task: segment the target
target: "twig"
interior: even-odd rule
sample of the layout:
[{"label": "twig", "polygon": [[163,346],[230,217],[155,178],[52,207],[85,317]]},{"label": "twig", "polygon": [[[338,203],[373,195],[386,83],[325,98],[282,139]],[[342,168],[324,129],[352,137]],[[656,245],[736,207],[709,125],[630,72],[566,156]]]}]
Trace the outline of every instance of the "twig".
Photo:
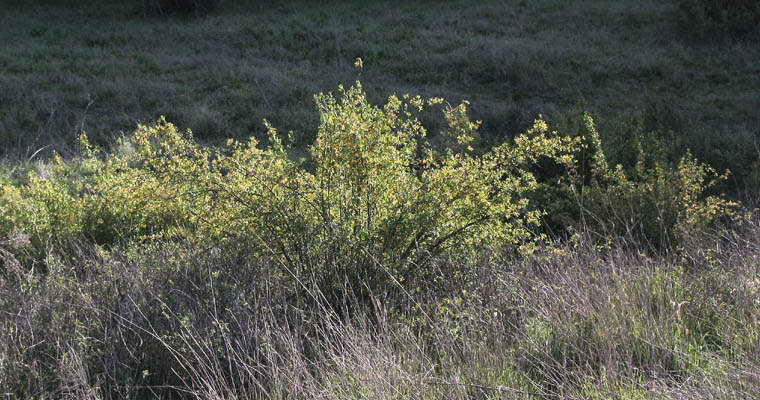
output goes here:
[{"label": "twig", "polygon": [[41,152],[52,145],[49,144],[47,145],[42,147],[34,152],[31,157],[27,160],[27,162],[31,162],[34,157]]},{"label": "twig", "polygon": [[79,134],[83,133],[88,111],[90,107],[95,101],[91,96],[90,94],[87,95],[88,98],[88,102],[83,113],[82,119],[80,125]]}]

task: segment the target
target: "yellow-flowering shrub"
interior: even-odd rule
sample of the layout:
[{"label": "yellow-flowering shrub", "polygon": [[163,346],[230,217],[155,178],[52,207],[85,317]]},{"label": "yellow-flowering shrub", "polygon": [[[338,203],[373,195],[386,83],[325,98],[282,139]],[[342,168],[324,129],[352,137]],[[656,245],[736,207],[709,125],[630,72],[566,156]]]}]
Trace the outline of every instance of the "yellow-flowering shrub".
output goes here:
[{"label": "yellow-flowering shrub", "polygon": [[[540,156],[555,157],[570,151],[573,141],[547,137],[545,123],[539,121],[529,134],[479,157],[456,151],[436,152],[423,146],[426,132],[414,115],[428,105],[440,103],[440,99],[424,100],[418,97],[390,98],[382,108],[368,104],[359,84],[347,90],[340,89],[340,97],[320,94],[316,98],[321,117],[317,140],[309,150],[313,169],[290,159],[274,128],[270,128],[271,145],[261,150],[255,140],[244,143],[230,141],[226,150],[207,149],[195,143],[189,133],[179,133],[173,125],[165,123],[138,129],[134,137],[139,162],[160,184],[160,200],[167,208],[186,210],[187,222],[206,236],[245,240],[261,254],[271,256],[296,278],[322,282],[354,276],[370,277],[371,282],[403,281],[412,278],[428,258],[454,246],[470,247],[484,243],[515,242],[528,236],[527,224],[537,224],[539,212],[528,210],[526,194],[538,184],[524,166],[535,162]],[[462,122],[462,108],[452,108],[447,116],[464,144],[477,125]]]},{"label": "yellow-flowering shrub", "polygon": [[[212,242],[215,247],[229,243],[242,244],[257,256],[269,257],[299,284],[308,281],[330,286],[343,281],[375,282],[380,286],[424,279],[425,264],[433,257],[454,247],[463,252],[485,245],[501,246],[530,238],[528,226],[537,225],[544,209],[563,226],[584,227],[608,237],[619,235],[667,245],[731,212],[733,204],[719,197],[702,197],[712,170],[687,154],[676,167],[647,156],[639,144],[637,166],[627,169],[609,166],[591,117],[584,115],[577,131],[556,134],[540,119],[526,133],[479,156],[471,148],[479,124],[469,121],[465,103],[444,110],[451,147],[435,150],[426,143],[426,131],[415,116],[425,108],[442,103],[442,99],[392,96],[382,108],[368,103],[359,83],[348,90],[315,96],[321,118],[316,141],[308,150],[310,161],[294,161],[274,128],[269,127],[270,144],[262,147],[254,138],[245,143],[230,140],[225,148],[207,148],[195,142],[190,131],[182,132],[162,119],[150,126],[139,126],[132,137],[120,143],[122,150],[108,156],[97,153],[82,136],[82,158],[68,162],[56,159],[41,172],[31,173],[23,185],[2,181],[0,204],[0,239],[20,233],[28,235],[31,245],[14,251],[32,262],[65,250],[72,241],[82,240],[109,245],[125,240],[176,239]],[[541,184],[532,171],[540,172]]]},{"label": "yellow-flowering shrub", "polygon": [[29,239],[29,245],[14,252],[29,264],[39,264],[50,253],[67,253],[74,241],[86,241],[101,244],[114,244],[123,239],[147,237],[176,225],[175,221],[183,221],[183,217],[175,218],[176,211],[154,200],[157,180],[145,170],[135,166],[131,155],[112,155],[102,158],[90,148],[83,136],[85,150],[82,158],[66,162],[57,157],[27,174],[23,184],[15,184],[9,181],[0,183],[0,240],[20,234]]}]

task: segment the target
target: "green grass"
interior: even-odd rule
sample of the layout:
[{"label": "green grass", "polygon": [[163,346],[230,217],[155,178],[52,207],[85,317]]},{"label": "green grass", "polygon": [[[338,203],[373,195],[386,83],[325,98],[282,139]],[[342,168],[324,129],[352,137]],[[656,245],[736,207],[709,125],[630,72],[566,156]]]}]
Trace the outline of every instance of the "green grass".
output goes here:
[{"label": "green grass", "polygon": [[[139,5],[110,2],[96,6],[65,2],[42,2],[7,6],[0,18],[2,85],[0,96],[1,153],[7,157],[28,157],[45,145],[65,153],[82,128],[98,143],[110,143],[117,135],[134,130],[136,122],[150,122],[162,114],[181,127],[192,128],[198,138],[211,142],[264,134],[264,117],[283,131],[294,130],[300,147],[312,142],[317,115],[311,95],[361,78],[372,100],[381,101],[394,92],[442,96],[453,104],[468,98],[474,120],[483,120],[482,136],[499,140],[525,130],[540,113],[549,118],[555,113],[582,107],[597,117],[605,133],[605,124],[639,115],[648,130],[673,131],[702,159],[717,167],[739,170],[757,158],[756,142],[760,117],[759,47],[744,42],[695,43],[678,29],[676,1],[593,1],[565,2],[542,0],[530,2],[392,2],[385,4],[345,1],[327,5],[308,2],[221,2],[216,11],[202,18],[142,17]],[[365,67],[359,72],[352,65],[355,58],[363,58]],[[434,134],[440,127],[432,117],[425,120]]]}]

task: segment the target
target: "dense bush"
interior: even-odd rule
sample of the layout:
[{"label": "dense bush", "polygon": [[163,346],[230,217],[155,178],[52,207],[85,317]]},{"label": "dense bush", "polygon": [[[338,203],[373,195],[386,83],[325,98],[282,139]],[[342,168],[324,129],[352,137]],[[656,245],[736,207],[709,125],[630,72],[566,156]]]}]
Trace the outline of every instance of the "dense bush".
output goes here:
[{"label": "dense bush", "polygon": [[17,185],[10,183],[0,184],[0,238],[10,238],[22,235],[28,238],[30,244],[16,250],[16,255],[28,265],[44,269],[43,260],[50,254],[63,255],[76,242],[83,241],[106,245],[112,245],[124,239],[134,239],[168,229],[176,224],[178,217],[175,209],[161,208],[161,204],[152,202],[147,194],[156,190],[155,181],[144,171],[129,166],[130,155],[114,155],[105,160],[100,160],[94,152],[88,152],[85,158],[75,162],[64,162],[59,157],[28,173],[23,179],[23,184]]},{"label": "dense bush", "polygon": [[371,281],[382,287],[402,281],[414,287],[414,279],[424,280],[425,264],[434,256],[453,249],[472,249],[485,245],[515,243],[528,239],[544,209],[551,228],[583,230],[604,237],[624,237],[662,249],[681,244],[688,234],[705,229],[723,216],[731,215],[736,205],[719,197],[703,195],[714,182],[708,179],[713,171],[687,154],[677,162],[670,162],[661,141],[636,129],[627,130],[622,145],[634,148],[615,166],[610,165],[591,117],[582,113],[558,122],[561,132],[553,132],[540,120],[527,133],[477,156],[470,146],[478,127],[467,118],[466,104],[445,109],[449,149],[433,150],[425,140],[426,132],[415,116],[424,108],[441,103],[440,99],[423,100],[418,97],[390,98],[383,108],[368,104],[360,86],[340,91],[339,96],[318,95],[317,102],[321,117],[317,140],[309,150],[310,162],[293,160],[275,130],[269,127],[270,145],[262,148],[253,138],[247,143],[232,141],[223,149],[205,148],[167,122],[141,127],[112,155],[100,155],[82,138],[82,159],[73,163],[57,159],[23,178],[23,183],[3,182],[0,203],[0,239],[26,235],[31,244],[13,251],[27,264],[41,261],[81,240],[109,246],[127,240],[151,238],[213,240],[222,243],[246,242],[259,255],[272,257],[296,282],[305,280],[339,288],[343,282]]},{"label": "dense bush", "polygon": [[[717,195],[706,194],[717,182],[726,178],[726,174],[719,175],[710,167],[697,161],[689,152],[672,160],[674,153],[666,140],[652,133],[646,133],[641,125],[634,123],[617,127],[607,136],[615,139],[608,146],[603,143],[591,116],[581,111],[560,116],[556,121],[560,135],[578,139],[580,144],[573,150],[573,157],[577,162],[569,167],[545,165],[541,172],[543,184],[537,192],[539,205],[547,210],[550,227],[589,234],[603,241],[613,238],[623,238],[632,244],[661,250],[681,246],[694,232],[703,232],[722,218],[737,216],[738,204]],[[608,160],[607,154],[613,154],[612,160]]]},{"label": "dense bush", "polygon": [[515,243],[528,237],[527,225],[538,223],[538,210],[528,210],[527,194],[537,183],[526,167],[541,157],[556,158],[569,153],[573,141],[549,136],[543,121],[513,143],[501,145],[482,156],[473,156],[468,147],[477,126],[467,120],[465,104],[446,110],[452,140],[459,143],[458,150],[435,151],[425,146],[425,130],[414,116],[427,106],[442,102],[439,98],[425,101],[418,97],[390,98],[382,109],[368,104],[359,86],[341,92],[339,99],[327,94],[316,97],[321,117],[318,138],[310,150],[312,169],[292,160],[275,130],[270,128],[271,146],[261,149],[253,138],[249,143],[229,142],[226,150],[209,149],[194,142],[190,133],[181,133],[167,122],[139,128],[121,153],[101,158],[84,143],[85,158],[77,163],[54,162],[41,174],[31,174],[23,186],[3,185],[4,195],[1,201],[3,234],[9,236],[19,230],[30,235],[32,259],[41,260],[53,250],[67,247],[64,243],[83,239],[106,245],[124,239],[154,236],[209,239],[225,242],[246,241],[257,254],[272,257],[296,282],[313,280],[325,287],[339,287],[345,282],[372,282],[380,287],[420,278],[428,259],[451,248],[473,248],[486,242]]},{"label": "dense bush", "polygon": [[734,39],[747,39],[758,35],[760,23],[760,1],[756,0],[679,0],[679,22],[684,29],[697,35],[700,39],[714,34],[725,35]]},{"label": "dense bush", "polygon": [[252,241],[259,253],[272,256],[297,280],[317,281],[323,289],[358,282],[371,282],[379,287],[419,278],[428,259],[450,248],[472,248],[487,241],[511,244],[528,237],[527,225],[537,223],[538,212],[528,210],[526,194],[537,185],[533,175],[524,167],[542,157],[558,157],[570,149],[572,141],[547,137],[546,124],[538,123],[527,135],[517,138],[514,144],[504,144],[481,156],[472,156],[466,148],[476,125],[463,120],[464,105],[446,111],[452,132],[463,148],[438,152],[424,146],[425,131],[413,114],[442,101],[438,98],[425,101],[418,97],[390,98],[383,108],[368,104],[360,86],[340,91],[339,99],[327,94],[316,96],[321,117],[317,140],[309,150],[313,167],[308,169],[290,158],[275,130],[270,128],[271,145],[263,150],[252,139],[248,144],[229,142],[227,151],[210,150],[197,145],[188,134],[179,133],[172,125],[164,123],[139,129],[135,134],[136,157],[158,182],[164,193],[161,201],[170,209],[188,209],[189,221],[207,236]]}]

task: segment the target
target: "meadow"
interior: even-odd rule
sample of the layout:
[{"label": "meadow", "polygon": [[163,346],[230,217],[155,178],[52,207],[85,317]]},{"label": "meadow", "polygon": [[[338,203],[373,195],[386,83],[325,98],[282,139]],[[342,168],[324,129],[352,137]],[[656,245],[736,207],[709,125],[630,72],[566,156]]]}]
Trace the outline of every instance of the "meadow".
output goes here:
[{"label": "meadow", "polygon": [[[673,132],[696,156],[720,170],[730,168],[739,174],[757,159],[759,91],[758,48],[750,41],[717,40],[683,32],[677,1],[595,1],[567,2],[542,0],[530,2],[485,1],[474,5],[453,1],[374,4],[346,1],[327,6],[306,2],[230,1],[202,18],[145,16],[140,5],[127,2],[103,2],[97,7],[78,6],[76,1],[7,2],[0,23],[3,41],[0,110],[3,155],[27,158],[43,147],[52,145],[37,156],[67,151],[83,129],[99,144],[112,144],[115,138],[163,115],[182,128],[192,128],[198,138],[211,142],[265,135],[264,117],[284,132],[293,130],[302,146],[312,142],[318,121],[311,96],[362,80],[371,100],[378,102],[393,94],[415,93],[444,97],[453,104],[469,99],[473,120],[482,120],[482,135],[497,142],[526,130],[539,115],[549,118],[579,108],[596,116],[603,128],[640,118],[646,131]],[[365,61],[360,76],[352,65],[357,57]],[[426,118],[436,134],[436,115]]]},{"label": "meadow", "polygon": [[760,184],[760,53],[760,3],[753,0],[393,2],[340,1],[328,4],[306,2],[168,0],[89,3],[72,0],[6,1],[0,3],[0,298],[0,397],[96,399],[407,399],[731,399],[760,397],[760,220],[757,215]]}]

